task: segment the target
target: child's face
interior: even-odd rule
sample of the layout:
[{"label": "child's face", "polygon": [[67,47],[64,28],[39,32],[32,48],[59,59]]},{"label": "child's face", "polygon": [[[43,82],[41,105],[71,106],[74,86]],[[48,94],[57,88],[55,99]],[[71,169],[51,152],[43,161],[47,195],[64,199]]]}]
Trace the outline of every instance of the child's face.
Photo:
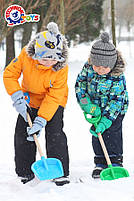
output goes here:
[{"label": "child's face", "polygon": [[56,60],[46,59],[41,59],[37,61],[42,65],[46,66],[47,67],[55,65],[57,62]]},{"label": "child's face", "polygon": [[111,71],[110,67],[98,66],[93,65],[93,70],[100,75],[104,75],[109,73]]}]

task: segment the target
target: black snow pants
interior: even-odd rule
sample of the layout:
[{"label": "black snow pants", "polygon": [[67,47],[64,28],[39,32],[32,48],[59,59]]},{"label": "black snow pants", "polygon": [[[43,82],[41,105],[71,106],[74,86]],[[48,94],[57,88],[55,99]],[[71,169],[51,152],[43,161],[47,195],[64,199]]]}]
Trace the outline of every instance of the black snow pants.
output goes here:
[{"label": "black snow pants", "polygon": [[[113,122],[111,127],[105,131],[102,135],[104,141],[109,155],[112,163],[115,164],[122,165],[123,161],[123,147],[122,130],[122,120],[123,122],[124,115],[119,114],[116,120],[114,121]],[[94,159],[94,163],[97,165],[98,164],[107,164],[104,156],[103,151],[100,144],[99,139],[93,136],[92,139],[92,144],[95,155]]]},{"label": "black snow pants", "polygon": [[[65,134],[63,131],[63,118],[64,108],[60,106],[59,107],[51,120],[47,122],[47,124],[45,128],[46,150],[47,156],[49,158],[55,158],[59,159],[62,163],[64,172],[64,175],[67,176],[69,175],[69,159],[68,150],[67,139]],[[31,170],[31,166],[34,161],[35,163],[36,157],[36,147],[35,142],[33,142],[27,141],[27,127],[29,127],[28,123],[24,121],[23,117],[19,114],[17,121],[15,131],[14,145],[15,147],[15,170],[18,176],[19,176],[23,177],[34,173]],[[38,110],[31,107],[32,111],[31,117],[33,121],[37,115]]]}]

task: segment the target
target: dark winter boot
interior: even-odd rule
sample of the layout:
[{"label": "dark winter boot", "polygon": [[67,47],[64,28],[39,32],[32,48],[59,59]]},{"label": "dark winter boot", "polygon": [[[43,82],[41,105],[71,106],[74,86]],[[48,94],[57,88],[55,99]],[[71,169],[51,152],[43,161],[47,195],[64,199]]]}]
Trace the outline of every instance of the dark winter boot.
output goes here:
[{"label": "dark winter boot", "polygon": [[100,174],[102,170],[106,168],[108,166],[101,164],[97,164],[92,173],[92,177],[95,179],[100,178]]},{"label": "dark winter boot", "polygon": [[21,181],[24,185],[25,184],[30,181],[34,179],[35,175],[34,177],[34,174],[29,174],[31,175],[26,175],[23,177],[21,177]]},{"label": "dark winter boot", "polygon": [[[103,169],[107,168],[107,166],[103,164],[97,164],[92,173],[92,177],[95,179],[100,178],[100,174]],[[112,163],[112,166],[115,167],[123,167],[123,165],[118,163]]]},{"label": "dark winter boot", "polygon": [[60,178],[53,179],[53,182],[58,186],[62,186],[66,184],[69,184],[70,182],[68,177],[62,176],[64,177],[58,177]]}]

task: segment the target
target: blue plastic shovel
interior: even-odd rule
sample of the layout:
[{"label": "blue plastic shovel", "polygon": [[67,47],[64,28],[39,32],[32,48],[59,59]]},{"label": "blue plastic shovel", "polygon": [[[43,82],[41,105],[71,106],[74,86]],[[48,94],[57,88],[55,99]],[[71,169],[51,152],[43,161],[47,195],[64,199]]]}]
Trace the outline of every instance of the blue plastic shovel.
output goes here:
[{"label": "blue plastic shovel", "polygon": [[[34,133],[33,137],[35,141],[37,147],[40,155],[41,156],[41,160],[39,160],[33,163],[31,167],[32,170],[37,177],[41,180],[50,180],[55,178],[62,177],[64,174],[62,164],[60,160],[55,158],[47,158],[47,159],[45,158],[40,146],[39,142],[38,141],[36,133],[35,135]],[[32,127],[32,122],[30,117],[28,113],[27,112],[27,116],[28,122],[30,127]]]}]

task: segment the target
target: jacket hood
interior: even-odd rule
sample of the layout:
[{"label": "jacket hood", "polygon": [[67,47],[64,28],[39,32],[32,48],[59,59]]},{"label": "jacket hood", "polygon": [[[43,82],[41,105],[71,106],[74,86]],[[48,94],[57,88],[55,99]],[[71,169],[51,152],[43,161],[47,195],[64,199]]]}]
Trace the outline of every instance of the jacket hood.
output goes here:
[{"label": "jacket hood", "polygon": [[[112,76],[120,76],[125,70],[125,65],[126,67],[124,59],[123,59],[121,54],[118,50],[117,52],[117,59],[116,63],[114,67],[109,74]],[[89,65],[92,65],[90,58],[88,58],[88,61]]]},{"label": "jacket hood", "polygon": [[[52,68],[53,71],[57,71],[65,67],[68,61],[68,46],[66,38],[62,35],[63,42],[63,46],[62,55],[65,60],[63,62],[59,62],[59,60]],[[28,55],[28,56],[33,57],[35,53],[35,49],[34,46],[35,48],[36,37],[28,43],[26,47],[26,51]]]}]

